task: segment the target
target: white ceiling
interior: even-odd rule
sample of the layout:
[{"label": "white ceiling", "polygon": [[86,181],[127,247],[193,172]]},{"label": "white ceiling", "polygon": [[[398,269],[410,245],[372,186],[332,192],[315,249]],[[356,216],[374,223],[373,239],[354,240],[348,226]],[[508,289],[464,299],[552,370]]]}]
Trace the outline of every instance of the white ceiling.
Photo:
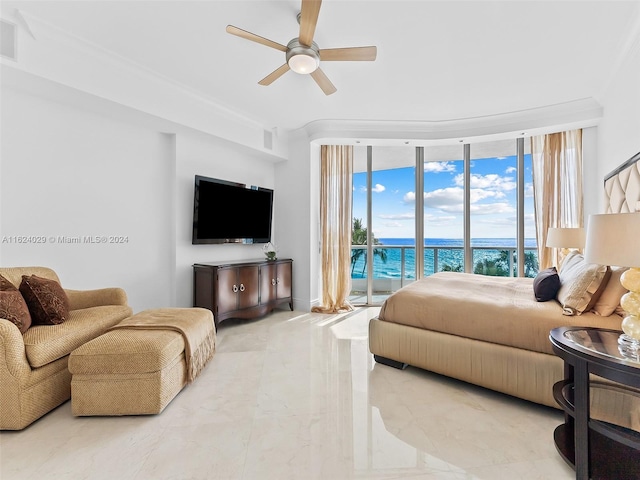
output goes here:
[{"label": "white ceiling", "polygon": [[284,53],[225,33],[228,23],[283,44],[298,35],[297,16],[300,0],[152,1],[113,0],[109,1],[25,1],[2,1],[2,11],[18,9],[130,59],[264,125],[286,129],[298,128],[316,120],[442,121],[472,118],[526,110],[587,98],[598,98],[625,53],[640,18],[640,1],[472,1],[324,0],[314,39],[320,48],[376,45],[379,53],[375,62],[322,62],[321,67],[337,88],[337,93],[326,97],[310,77],[289,72],[268,87],[259,86],[258,81],[285,62]]}]

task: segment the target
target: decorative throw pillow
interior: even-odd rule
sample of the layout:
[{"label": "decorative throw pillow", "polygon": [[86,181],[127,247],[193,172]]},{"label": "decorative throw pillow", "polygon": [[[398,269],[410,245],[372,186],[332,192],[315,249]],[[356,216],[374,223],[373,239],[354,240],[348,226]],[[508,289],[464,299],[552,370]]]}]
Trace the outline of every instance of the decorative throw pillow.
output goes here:
[{"label": "decorative throw pillow", "polygon": [[557,300],[563,305],[563,313],[566,315],[579,315],[586,311],[589,311],[598,299],[607,282],[611,272],[609,266],[586,263],[583,256],[576,251],[572,251],[565,258],[562,264],[559,274],[561,285],[557,295]]},{"label": "decorative throw pillow", "polygon": [[619,306],[621,297],[629,291],[621,285],[620,278],[622,275],[628,268],[624,267],[611,267],[611,275],[599,298],[593,306],[593,311],[602,316],[608,316],[614,313]]},{"label": "decorative throw pillow", "polygon": [[9,281],[0,274],[0,318],[8,320],[15,324],[23,335],[31,325],[32,321],[28,308],[22,295],[18,289]]},{"label": "decorative throw pillow", "polygon": [[555,298],[560,287],[560,279],[557,271],[555,267],[550,267],[539,272],[535,278],[533,284],[534,293],[535,297],[538,302],[546,302]]},{"label": "decorative throw pillow", "polygon": [[69,306],[68,299],[66,294],[58,282],[34,275],[28,276],[23,274],[21,284],[19,289],[25,300],[32,318],[32,323],[35,324],[53,325],[62,323],[68,318],[69,312]]}]

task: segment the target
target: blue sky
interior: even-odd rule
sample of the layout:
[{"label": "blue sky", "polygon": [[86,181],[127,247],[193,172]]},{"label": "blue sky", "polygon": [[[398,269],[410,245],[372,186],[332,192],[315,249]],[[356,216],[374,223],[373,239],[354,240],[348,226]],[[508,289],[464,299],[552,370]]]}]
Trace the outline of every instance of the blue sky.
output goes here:
[{"label": "blue sky", "polygon": [[[516,213],[517,185],[516,156],[508,156],[471,160],[471,238],[516,238]],[[424,162],[425,238],[463,238],[463,161],[448,161]],[[394,169],[374,171],[372,175],[373,233],[378,238],[410,238],[414,237],[415,219],[414,211],[415,199],[414,166]],[[531,155],[525,155],[525,237],[535,237],[531,166]],[[353,174],[353,216],[362,219],[366,225],[366,172]]]}]

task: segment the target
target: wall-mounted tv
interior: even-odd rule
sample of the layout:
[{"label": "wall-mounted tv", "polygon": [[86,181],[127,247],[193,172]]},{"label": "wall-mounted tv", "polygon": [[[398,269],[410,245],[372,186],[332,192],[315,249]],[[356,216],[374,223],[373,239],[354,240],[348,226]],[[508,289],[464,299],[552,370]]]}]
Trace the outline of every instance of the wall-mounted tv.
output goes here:
[{"label": "wall-mounted tv", "polygon": [[272,214],[273,206],[273,190],[267,188],[257,187],[248,188],[243,184],[197,175],[195,177],[192,244],[254,243],[268,243],[271,239]]}]

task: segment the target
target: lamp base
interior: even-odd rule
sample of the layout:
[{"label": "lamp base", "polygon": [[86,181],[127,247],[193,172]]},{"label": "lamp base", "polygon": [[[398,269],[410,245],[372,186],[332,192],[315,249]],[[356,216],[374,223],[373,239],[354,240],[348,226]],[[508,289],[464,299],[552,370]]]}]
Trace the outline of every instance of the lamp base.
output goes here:
[{"label": "lamp base", "polygon": [[619,347],[618,348],[621,354],[625,357],[636,361],[640,361],[640,340],[638,340],[625,334],[621,334],[619,337],[618,342]]}]

